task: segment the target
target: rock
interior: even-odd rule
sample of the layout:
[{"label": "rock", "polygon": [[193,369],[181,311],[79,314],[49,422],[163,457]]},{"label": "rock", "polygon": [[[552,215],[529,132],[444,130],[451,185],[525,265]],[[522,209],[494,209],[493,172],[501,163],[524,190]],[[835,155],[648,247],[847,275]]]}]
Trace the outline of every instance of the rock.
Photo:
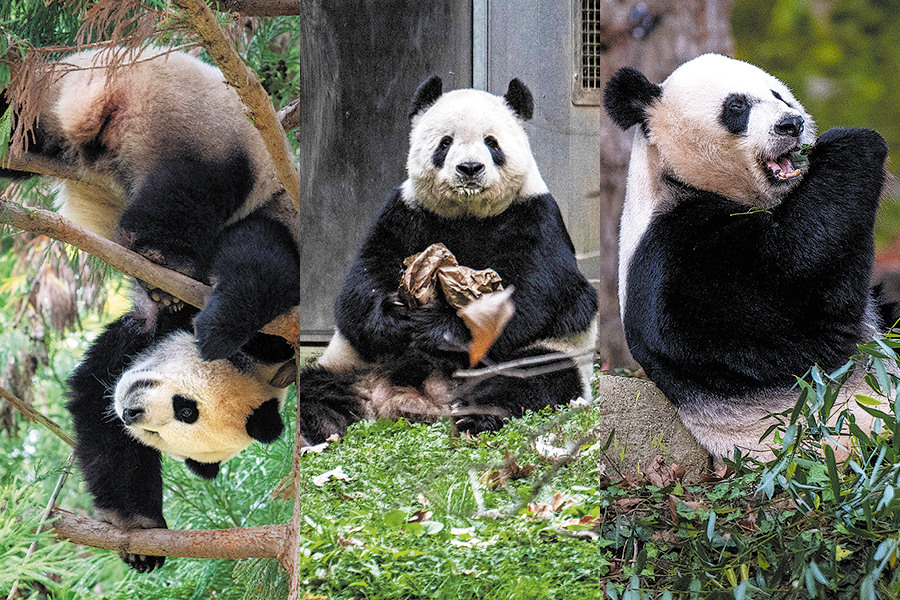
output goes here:
[{"label": "rock", "polygon": [[687,471],[683,481],[688,484],[698,482],[700,475],[710,471],[710,457],[681,422],[674,407],[653,383],[645,379],[603,375],[597,380],[596,395],[591,410],[596,412],[599,430],[594,432],[601,441],[607,440],[610,431],[615,430],[615,441],[604,454],[607,461],[607,472],[612,478],[619,472],[628,474],[637,480],[642,477],[648,464],[653,462],[656,456],[662,455],[666,464],[676,463]]}]

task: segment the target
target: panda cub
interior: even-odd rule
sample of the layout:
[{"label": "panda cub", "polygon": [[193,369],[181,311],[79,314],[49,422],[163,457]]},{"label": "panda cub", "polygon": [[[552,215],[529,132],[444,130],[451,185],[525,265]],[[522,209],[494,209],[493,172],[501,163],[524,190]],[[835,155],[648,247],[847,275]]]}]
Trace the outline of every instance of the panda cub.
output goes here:
[{"label": "panda cub", "polygon": [[463,321],[445,300],[410,308],[397,301],[404,259],[442,242],[462,265],[478,270],[492,268],[511,291],[515,313],[486,356],[489,364],[561,350],[592,350],[595,342],[597,294],[576,266],[574,249],[557,206],[538,171],[522,124],[533,115],[533,95],[519,80],[513,78],[504,97],[469,89],[443,93],[441,79],[435,76],[421,84],[412,99],[408,179],[392,193],[380,211],[351,268],[335,306],[336,333],[318,364],[298,374],[298,428],[309,442],[317,443],[360,419],[405,416],[426,420],[455,411],[459,428],[474,432],[499,428],[505,418],[590,395],[591,359],[579,365],[569,358],[556,370],[534,377],[495,376],[465,387],[451,378],[454,370],[468,366],[467,345],[472,338]]},{"label": "panda cub", "polygon": [[[293,348],[281,338],[257,333],[239,350],[226,359],[203,361],[191,328],[198,311],[190,306],[177,311],[155,305],[140,289],[135,291],[139,298],[133,310],[109,325],[90,347],[69,379],[69,406],[76,434],[75,455],[96,508],[104,519],[121,528],[164,528],[161,451],[182,460],[193,473],[210,480],[218,474],[219,464],[244,450],[254,439],[266,444],[277,440],[283,429],[280,413],[290,379],[278,376],[284,365],[293,365]],[[138,571],[148,571],[162,565],[165,557],[143,556],[125,553],[121,557]]]},{"label": "panda cub", "polygon": [[[879,134],[865,129],[833,128],[816,139],[814,122],[784,83],[755,66],[711,53],[686,62],[658,86],[632,67],[619,70],[605,87],[605,108],[615,123],[623,129],[636,125],[620,231],[619,296],[626,337],[633,356],[677,408],[685,425],[715,457],[731,456],[735,447],[762,455],[768,448],[762,436],[773,422],[765,416],[793,407],[799,395],[795,380],[817,364],[828,372],[842,366],[882,325],[870,282],[873,258],[873,227],[885,176],[886,143]],[[797,151],[811,143],[807,171]],[[856,420],[864,429],[873,419],[860,410]],[[845,386],[845,402],[853,382]]]},{"label": "panda cub", "polygon": [[[253,439],[271,443],[284,429],[279,413],[289,378],[279,369],[293,366],[293,348],[280,338],[255,333],[260,327],[300,303],[299,219],[281,190],[261,137],[246,117],[243,105],[217,69],[180,52],[148,51],[109,74],[110,50],[76,53],[59,63],[27,151],[65,163],[80,176],[60,182],[58,196],[59,212],[85,227],[116,241],[158,263],[215,286],[204,310],[152,302],[145,288],[136,288],[134,308],[98,336],[69,380],[69,404],[76,435],[75,454],[95,504],[110,522],[121,527],[164,527],[160,451],[184,460],[187,467],[202,477],[214,478],[221,463],[247,447]],[[163,563],[163,557],[124,556],[125,561],[140,570],[151,570]],[[2,170],[1,177],[24,178],[33,174]]]}]

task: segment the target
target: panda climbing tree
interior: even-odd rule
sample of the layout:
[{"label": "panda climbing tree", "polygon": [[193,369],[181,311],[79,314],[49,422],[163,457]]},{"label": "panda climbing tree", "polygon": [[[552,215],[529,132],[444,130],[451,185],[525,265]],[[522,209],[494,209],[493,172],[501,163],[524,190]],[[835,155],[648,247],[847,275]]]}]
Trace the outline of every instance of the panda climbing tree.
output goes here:
[{"label": "panda climbing tree", "polygon": [[[179,273],[151,266],[134,254],[122,262],[124,271],[142,280],[133,309],[108,329],[86,356],[88,367],[72,376],[72,408],[76,418],[76,454],[98,507],[109,521],[123,528],[164,527],[158,451],[181,457],[199,476],[214,477],[218,462],[239,451],[253,439],[269,442],[282,431],[278,411],[289,376],[275,374],[294,357],[289,343],[254,332],[298,303],[296,236],[290,218],[278,220],[272,214],[292,214],[293,208],[275,178],[279,162],[267,163],[269,151],[245,116],[237,94],[224,83],[223,73],[180,54],[161,56],[151,50],[108,81],[103,75],[113,51],[96,50],[70,57],[69,70],[57,75],[27,155],[4,161],[4,176],[25,177],[40,171],[67,178],[61,198],[64,210],[81,223],[155,261],[200,280],[219,280],[214,291],[184,277],[182,287],[169,285]],[[11,222],[73,241],[89,239],[89,246],[108,258],[122,256],[122,248],[71,226],[51,213],[41,226],[42,211],[18,211],[10,204]],[[162,564],[162,558],[133,541],[109,541],[135,569],[150,570]],[[241,72],[229,75],[240,89],[255,81],[270,115],[253,114],[256,122],[273,124],[278,144],[287,147],[270,103],[256,80],[237,59]],[[111,422],[104,406],[108,392],[126,367],[136,374],[118,379],[116,409],[119,425]],[[238,57],[220,31],[210,53]],[[194,373],[194,382],[167,376],[164,368],[177,358],[180,375]],[[215,22],[205,5],[187,3],[202,22]],[[195,133],[204,127],[220,134],[214,146]],[[235,423],[211,422],[204,415],[234,414]],[[205,334],[191,335],[193,316],[201,323],[206,315]],[[153,417],[156,397],[169,399],[167,410]],[[173,297],[206,307],[201,311],[172,302]],[[258,279],[233,276],[236,263]],[[264,286],[269,279],[281,286],[276,295]],[[210,402],[220,398],[233,403],[224,410]],[[222,384],[219,389],[198,389],[210,381]],[[212,557],[222,550],[214,545],[205,551]],[[200,369],[207,364],[219,372],[204,374]],[[232,398],[244,398],[239,414]],[[290,173],[278,175],[291,186]],[[202,437],[203,427],[214,435]]]}]

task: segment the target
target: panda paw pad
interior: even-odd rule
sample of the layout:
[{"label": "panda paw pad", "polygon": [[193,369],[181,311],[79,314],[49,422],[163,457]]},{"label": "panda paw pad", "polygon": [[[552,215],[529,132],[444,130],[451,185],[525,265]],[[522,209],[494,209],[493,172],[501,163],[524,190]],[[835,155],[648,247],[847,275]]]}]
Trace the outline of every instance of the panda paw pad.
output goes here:
[{"label": "panda paw pad", "polygon": [[162,567],[165,561],[165,557],[159,556],[154,556],[142,555],[124,552],[120,552],[119,555],[125,563],[140,573],[148,573],[158,568]]},{"label": "panda paw pad", "polygon": [[178,298],[158,288],[148,290],[148,294],[152,300],[159,305],[167,307],[176,312],[180,310],[184,307],[184,302]]}]

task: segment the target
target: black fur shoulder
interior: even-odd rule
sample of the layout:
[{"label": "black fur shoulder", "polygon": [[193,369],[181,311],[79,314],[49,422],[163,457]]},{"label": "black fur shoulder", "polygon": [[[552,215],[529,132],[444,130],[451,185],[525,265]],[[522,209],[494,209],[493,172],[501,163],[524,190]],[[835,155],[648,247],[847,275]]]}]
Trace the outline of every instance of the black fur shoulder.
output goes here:
[{"label": "black fur shoulder", "polygon": [[814,363],[826,369],[838,368],[854,352],[858,341],[867,335],[865,319],[872,299],[870,280],[874,244],[872,235],[887,147],[875,132],[843,129],[829,131],[821,137],[810,157],[810,170],[803,182],[776,207],[763,211],[748,211],[746,207],[717,195],[681,185],[675,192],[677,206],[653,219],[636,250],[629,269],[624,325],[633,356],[674,403],[686,401],[694,390],[721,396],[790,385]]}]

